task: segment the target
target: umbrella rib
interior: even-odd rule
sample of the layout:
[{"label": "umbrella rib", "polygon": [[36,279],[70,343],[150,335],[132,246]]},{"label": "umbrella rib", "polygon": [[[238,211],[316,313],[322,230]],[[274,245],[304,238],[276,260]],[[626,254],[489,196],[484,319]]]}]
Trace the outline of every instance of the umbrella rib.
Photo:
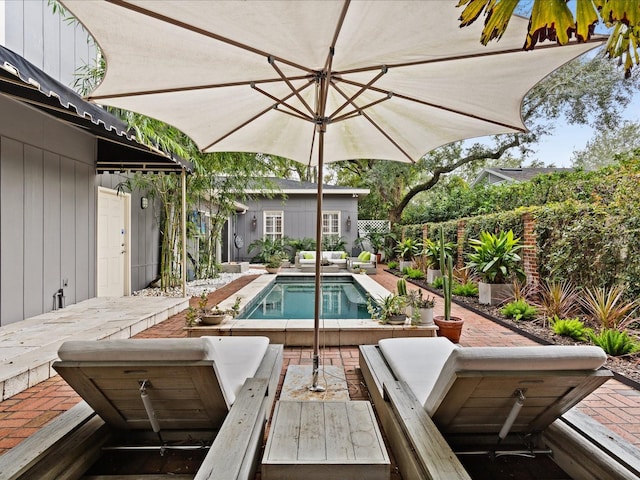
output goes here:
[{"label": "umbrella rib", "polygon": [[[363,110],[359,110],[361,115],[367,119],[375,128],[397,148],[411,163],[415,163],[415,161],[395,140],[386,132]],[[349,102],[349,96],[334,84],[333,86],[337,92],[341,94]],[[389,95],[387,98],[383,99],[384,100],[391,98]],[[357,109],[359,108],[355,105],[352,105]]]},{"label": "umbrella rib", "polygon": [[[105,0],[122,8],[130,10],[140,14],[177,27],[227,44],[267,58],[271,55],[262,50],[214,33],[187,23],[179,21],[148,9],[143,8],[140,6],[131,4],[125,0]],[[274,58],[283,63],[295,68],[311,73],[314,70],[283,58],[275,56]]]},{"label": "umbrella rib", "polygon": [[349,119],[362,114],[362,111],[370,108],[385,101],[389,100],[393,96],[390,94],[385,97],[365,105],[360,107],[353,105],[355,111],[350,112],[338,117],[332,118],[332,123],[334,123]]},{"label": "umbrella rib", "polygon": [[[421,60],[409,62],[397,63],[387,63],[383,65],[375,65],[357,68],[336,72],[335,75],[346,75],[356,73],[360,73],[378,70],[385,67],[389,69],[414,66],[469,59],[495,56],[514,53],[522,53],[524,48],[511,48],[509,49],[499,50],[479,53],[467,54],[463,54],[455,56],[450,56],[439,58]],[[535,46],[537,51],[555,48],[562,48],[567,46],[560,46],[555,44]],[[592,39],[585,42],[581,42],[581,44],[588,43],[602,43],[603,39]]]},{"label": "umbrella rib", "polygon": [[310,105],[303,99],[298,90],[294,87],[290,81],[284,74],[281,69],[277,66],[274,58],[270,56],[268,61],[281,78],[293,93],[300,101],[306,108],[313,117],[314,113]]},{"label": "umbrella rib", "polygon": [[[276,102],[276,106],[278,105],[282,105],[288,108],[299,115],[295,115],[295,116],[309,121],[313,121],[313,116],[306,115],[305,113],[291,105],[285,102],[288,99],[281,99],[261,89],[254,85],[252,85],[252,88],[262,94]],[[310,81],[302,87],[294,90],[294,94],[299,97],[298,93],[314,83],[314,81]],[[283,110],[278,110],[283,112]]]},{"label": "umbrella rib", "polygon": [[[436,104],[395,92],[392,92],[393,96],[401,99],[442,110],[469,118],[475,119],[503,127],[515,130],[522,133],[527,131],[520,126],[516,126],[477,115]],[[340,78],[339,81],[356,86],[363,86],[360,82]],[[373,86],[368,89],[380,93],[389,94],[389,92],[380,88],[374,87]]]},{"label": "umbrella rib", "polygon": [[[245,126],[249,124],[269,111],[274,109],[274,104],[258,112],[258,113],[239,125],[234,128],[213,142],[201,149],[203,151],[205,151],[218,143],[231,135]],[[282,99],[283,102],[294,96],[294,93],[291,93]]]},{"label": "umbrella rib", "polygon": [[353,101],[357,98],[368,89],[388,71],[384,66],[379,73],[365,85],[362,86],[359,91],[355,93],[352,97],[343,103],[339,108],[335,110],[329,118],[334,119],[337,114],[347,106],[351,103],[353,106]]},{"label": "umbrella rib", "polygon": [[[129,92],[95,96],[89,96],[89,100],[95,100],[115,98],[130,97],[160,94],[202,90],[211,89],[240,86],[250,86],[253,84],[261,84],[281,82],[282,78],[273,78],[271,79],[266,79],[246,81],[230,82],[216,84],[198,85],[161,89]],[[288,78],[291,81],[308,79],[308,75],[301,75]]]}]

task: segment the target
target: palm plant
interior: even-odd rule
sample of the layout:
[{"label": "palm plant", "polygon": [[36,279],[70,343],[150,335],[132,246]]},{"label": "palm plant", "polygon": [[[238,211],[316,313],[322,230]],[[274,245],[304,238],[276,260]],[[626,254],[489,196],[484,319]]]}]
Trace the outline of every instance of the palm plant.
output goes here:
[{"label": "palm plant", "polygon": [[489,232],[480,232],[480,239],[471,239],[469,242],[475,252],[468,255],[467,267],[472,269],[488,283],[493,284],[498,284],[505,283],[514,273],[518,279],[525,279],[525,273],[518,264],[522,260],[517,252],[522,248],[519,238],[515,238],[512,229],[507,232],[502,231],[498,234],[493,234]]},{"label": "palm plant", "polygon": [[279,257],[281,259],[286,257],[285,246],[285,239],[265,237],[265,238],[254,240],[248,247],[248,251],[249,253],[255,249],[259,249],[259,253],[252,260],[263,263],[269,262],[269,260],[275,256]]},{"label": "palm plant", "polygon": [[631,316],[639,304],[639,300],[629,301],[624,300],[625,287],[620,285],[615,285],[609,288],[604,287],[588,288],[584,290],[585,296],[580,299],[582,304],[592,317],[595,320],[605,329],[610,329],[623,330],[637,319]]},{"label": "palm plant", "polygon": [[[423,244],[422,254],[426,259],[426,263],[429,268],[438,268],[439,264],[440,254],[440,242],[433,241],[427,238]],[[446,242],[444,245],[446,255],[452,256],[454,250],[455,244],[452,242]]]},{"label": "palm plant", "polygon": [[396,251],[400,258],[406,261],[408,261],[412,259],[414,255],[416,255],[420,252],[421,248],[420,242],[413,238],[408,237],[398,242],[396,247]]}]

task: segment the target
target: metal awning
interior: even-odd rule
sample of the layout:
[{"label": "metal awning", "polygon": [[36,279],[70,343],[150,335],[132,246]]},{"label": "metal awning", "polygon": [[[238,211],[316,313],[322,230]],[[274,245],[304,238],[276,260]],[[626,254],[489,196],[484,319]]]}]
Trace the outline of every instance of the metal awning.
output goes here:
[{"label": "metal awning", "polygon": [[153,147],[139,143],[130,135],[126,124],[99,106],[83,100],[76,92],[57,81],[19,55],[0,45],[0,93],[36,108],[65,122],[88,131],[97,138],[97,152],[96,167],[97,173],[124,171],[157,172],[180,172],[183,167],[190,173],[194,168],[191,163],[169,155]]}]

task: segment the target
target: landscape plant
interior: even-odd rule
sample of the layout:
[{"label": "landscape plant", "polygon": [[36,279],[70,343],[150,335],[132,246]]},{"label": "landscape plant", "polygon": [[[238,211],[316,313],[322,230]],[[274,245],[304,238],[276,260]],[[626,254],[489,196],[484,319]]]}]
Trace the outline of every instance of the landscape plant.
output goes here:
[{"label": "landscape plant", "polygon": [[584,323],[578,318],[568,318],[562,319],[555,315],[550,321],[550,325],[555,334],[563,336],[567,336],[575,340],[583,342],[587,341],[589,337],[589,333],[593,331],[584,325]]},{"label": "landscape plant", "polygon": [[402,240],[397,244],[396,248],[396,252],[400,258],[406,261],[410,261],[413,257],[413,256],[418,255],[421,249],[421,243],[414,238],[408,237]]},{"label": "landscape plant", "polygon": [[502,231],[497,234],[483,231],[478,239],[470,239],[469,243],[474,251],[468,255],[467,267],[476,272],[486,283],[495,284],[505,284],[514,274],[519,279],[524,279],[525,275],[520,265],[521,258],[517,252],[522,248],[519,238],[515,238],[512,229],[506,232]]},{"label": "landscape plant", "polygon": [[514,321],[526,320],[530,320],[536,317],[538,313],[537,309],[523,300],[518,300],[507,303],[500,311],[505,317],[514,319]]},{"label": "landscape plant", "polygon": [[600,333],[596,334],[592,332],[588,333],[590,340],[596,345],[601,347],[608,355],[617,356],[632,354],[640,351],[640,343],[628,334],[628,332],[605,328]]},{"label": "landscape plant", "polygon": [[479,291],[476,283],[470,281],[463,284],[458,283],[454,283],[454,286],[451,292],[455,295],[469,297],[477,296]]},{"label": "landscape plant", "polygon": [[621,285],[615,285],[609,288],[604,287],[586,288],[584,294],[581,298],[581,302],[588,313],[603,329],[610,329],[623,330],[637,319],[631,315],[638,306],[638,300],[628,301],[624,299],[625,287]]},{"label": "landscape plant", "polygon": [[579,292],[571,282],[567,281],[544,280],[540,283],[538,301],[536,305],[542,314],[548,318],[553,318],[566,319],[579,312],[580,307]]}]

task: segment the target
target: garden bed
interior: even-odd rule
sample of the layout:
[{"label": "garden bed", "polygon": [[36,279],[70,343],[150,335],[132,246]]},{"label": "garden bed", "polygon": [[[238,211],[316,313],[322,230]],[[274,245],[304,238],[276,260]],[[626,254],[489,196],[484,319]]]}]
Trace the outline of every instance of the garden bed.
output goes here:
[{"label": "garden bed", "polygon": [[[517,321],[507,318],[501,314],[499,307],[479,304],[477,297],[466,297],[454,295],[452,301],[484,317],[516,332],[541,344],[551,344],[568,345],[581,344],[568,337],[556,335],[548,325],[544,325],[539,321]],[[630,355],[616,357],[608,356],[605,366],[614,373],[614,377],[623,383],[640,391],[640,353]],[[438,295],[442,295],[441,291],[432,287],[423,280],[406,279],[407,281]],[[398,270],[388,270],[396,276],[400,275]],[[636,330],[630,330],[631,334],[638,335],[640,332]]]}]

